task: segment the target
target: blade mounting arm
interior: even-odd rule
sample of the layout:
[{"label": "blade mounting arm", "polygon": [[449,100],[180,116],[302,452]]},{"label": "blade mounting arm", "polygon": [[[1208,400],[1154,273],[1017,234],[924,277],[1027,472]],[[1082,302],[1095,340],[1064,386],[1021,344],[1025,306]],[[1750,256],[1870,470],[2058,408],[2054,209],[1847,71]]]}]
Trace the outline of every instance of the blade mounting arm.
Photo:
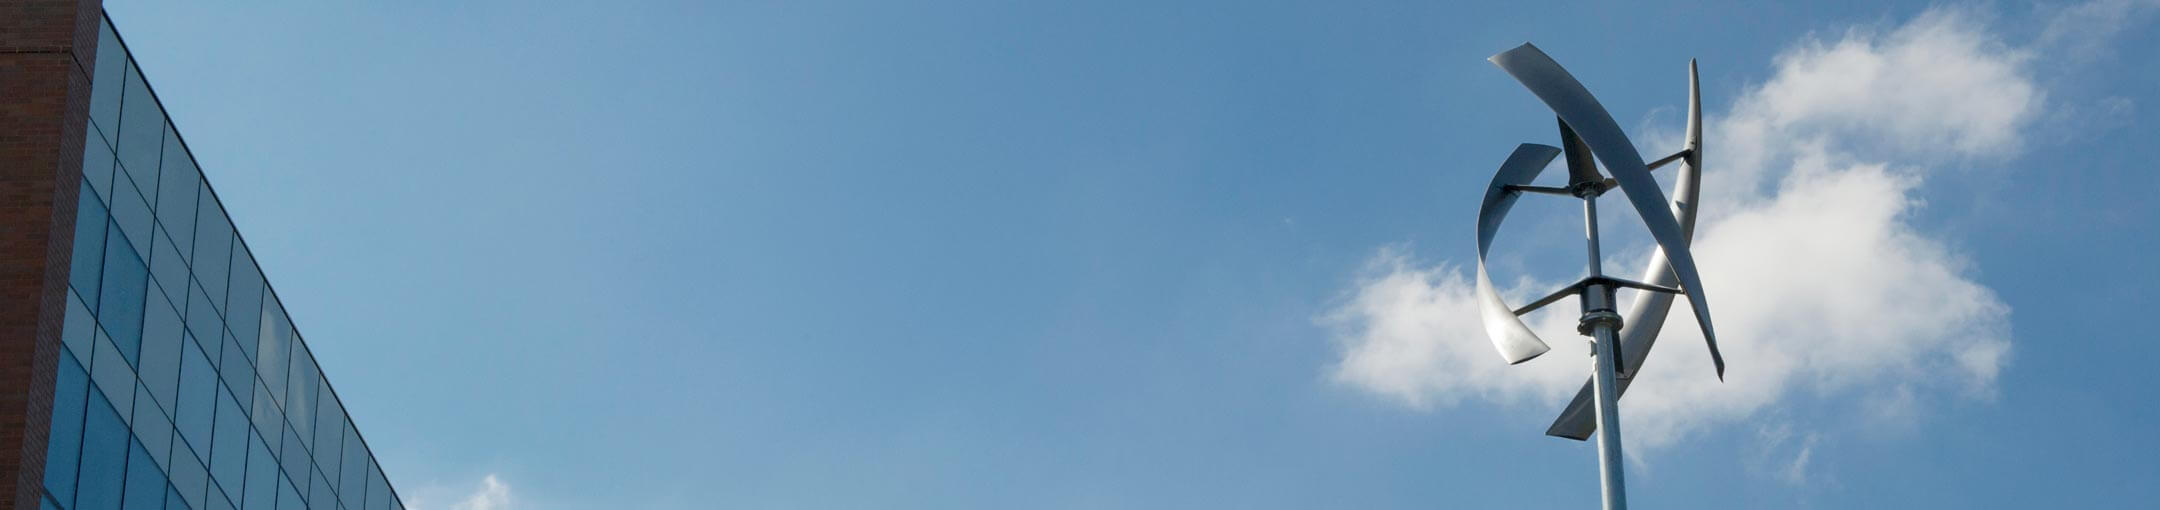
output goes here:
[{"label": "blade mounting arm", "polygon": [[1599,280],[1617,287],[1630,288],[1646,291],[1670,294],[1685,294],[1684,290],[1678,288],[1658,285],[1642,282],[1610,277],[1598,277]]},{"label": "blade mounting arm", "polygon": [[1570,188],[1564,187],[1538,186],[1526,185],[1508,185],[1503,188],[1508,192],[1550,194],[1551,195],[1572,196],[1573,192]]},{"label": "blade mounting arm", "polygon": [[1689,157],[1693,153],[1693,149],[1684,149],[1673,154],[1659,159],[1646,165],[1649,170],[1655,170],[1669,163]]},{"label": "blade mounting arm", "polygon": [[1513,311],[1515,315],[1520,316],[1531,312],[1579,293],[1586,281],[1578,281]]}]

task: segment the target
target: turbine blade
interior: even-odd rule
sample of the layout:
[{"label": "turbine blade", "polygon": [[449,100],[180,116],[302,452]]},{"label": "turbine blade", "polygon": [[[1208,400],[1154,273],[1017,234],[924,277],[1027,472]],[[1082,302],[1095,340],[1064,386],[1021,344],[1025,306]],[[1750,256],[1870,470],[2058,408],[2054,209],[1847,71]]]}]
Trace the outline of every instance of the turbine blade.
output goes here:
[{"label": "turbine blade", "polygon": [[1569,186],[1571,187],[1587,183],[1598,183],[1605,180],[1598,172],[1591,150],[1569,126],[1563,119],[1558,122],[1561,134],[1562,144],[1569,173]]},{"label": "turbine blade", "polygon": [[1724,362],[1716,346],[1714,330],[1697,269],[1677,220],[1666,208],[1666,198],[1633,145],[1609,114],[1580,82],[1538,48],[1528,43],[1488,59],[1529,89],[1579,135],[1618,183],[1623,193],[1642,219],[1666,257],[1689,301],[1710,350],[1718,376],[1722,379]]},{"label": "turbine blade", "polygon": [[1500,224],[1521,193],[1507,189],[1511,185],[1523,185],[1533,180],[1561,152],[1557,148],[1535,144],[1521,144],[1502,164],[1485,193],[1478,216],[1478,257],[1477,290],[1482,322],[1488,336],[1505,361],[1511,364],[1522,363],[1550,350],[1514,313],[1513,309],[1502,300],[1487,274],[1485,259]]},{"label": "turbine blade", "polygon": [[[1686,133],[1686,156],[1675,180],[1672,212],[1685,236],[1691,240],[1697,217],[1695,202],[1699,197],[1701,133],[1699,81],[1695,62],[1691,60],[1689,68],[1689,121]],[[1673,295],[1664,293],[1640,292],[1624,317],[1620,338],[1622,350],[1621,368],[1623,373],[1636,374],[1640,370],[1666,319]],[[1547,431],[1548,435],[1579,440],[1587,440],[1595,429],[1592,381],[1586,382]],[[1650,260],[1643,281],[1657,285],[1672,286],[1677,281],[1661,249]],[[1619,394],[1624,395],[1632,381],[1632,377],[1618,380]]]}]

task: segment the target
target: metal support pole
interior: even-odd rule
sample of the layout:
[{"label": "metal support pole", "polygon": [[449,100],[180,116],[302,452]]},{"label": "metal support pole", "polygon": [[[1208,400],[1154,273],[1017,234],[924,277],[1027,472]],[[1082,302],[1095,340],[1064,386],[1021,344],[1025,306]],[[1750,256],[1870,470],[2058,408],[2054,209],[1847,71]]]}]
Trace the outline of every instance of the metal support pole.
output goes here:
[{"label": "metal support pole", "polygon": [[[1601,492],[1604,510],[1624,510],[1626,506],[1617,402],[1617,333],[1621,327],[1621,316],[1614,311],[1615,289],[1603,282],[1583,286],[1580,298],[1583,314],[1578,327],[1579,333],[1591,337],[1599,466],[1601,471]],[[1584,202],[1588,263],[1587,268],[1592,281],[1601,276],[1601,252],[1595,201],[1600,190],[1592,186],[1578,193]]]}]

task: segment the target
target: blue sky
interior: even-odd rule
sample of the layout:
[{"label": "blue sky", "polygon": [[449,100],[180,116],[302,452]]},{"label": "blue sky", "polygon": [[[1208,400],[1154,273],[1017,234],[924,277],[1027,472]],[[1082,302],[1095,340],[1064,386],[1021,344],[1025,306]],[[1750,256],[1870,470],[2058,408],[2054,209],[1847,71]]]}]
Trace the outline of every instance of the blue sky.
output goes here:
[{"label": "blue sky", "polygon": [[[1587,507],[1596,501],[1593,450],[1540,432],[1582,375],[1563,355],[1505,368],[1457,304],[1478,191],[1515,143],[1554,143],[1550,113],[1483,58],[1532,40],[1582,78],[1652,157],[1670,149],[1681,120],[1686,58],[1700,58],[1709,129],[1703,261],[1733,381],[1715,384],[1689,331],[1672,331],[1629,399],[1630,497],[1651,508],[2117,507],[2160,498],[2160,451],[2140,439],[2160,412],[2139,382],[2160,349],[2140,327],[2160,272],[2145,254],[2160,237],[2160,149],[2149,142],[2160,92],[2153,2],[1926,4],[1452,6],[1438,3],[834,2],[543,5],[515,2],[230,5],[112,1],[107,8],[349,410],[410,506],[431,509],[704,508],[1304,508]],[[1524,205],[1499,267],[1532,283],[1560,281],[1578,263],[1570,208]],[[1647,242],[1621,232],[1607,267],[1639,267]],[[1556,353],[1581,344],[1552,332]]]}]

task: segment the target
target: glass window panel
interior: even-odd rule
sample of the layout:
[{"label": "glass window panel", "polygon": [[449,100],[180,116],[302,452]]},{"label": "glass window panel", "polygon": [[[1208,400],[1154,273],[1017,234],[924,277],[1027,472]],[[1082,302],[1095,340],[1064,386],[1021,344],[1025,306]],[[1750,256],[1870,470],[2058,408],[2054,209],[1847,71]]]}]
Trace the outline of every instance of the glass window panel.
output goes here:
[{"label": "glass window panel", "polygon": [[138,384],[138,393],[136,397],[131,426],[139,440],[148,450],[150,456],[161,470],[170,464],[171,443],[174,432],[170,420],[152,402],[147,389]]},{"label": "glass window panel", "polygon": [[45,469],[44,485],[54,498],[72,503],[76,486],[77,463],[80,457],[87,395],[89,389],[88,374],[79,364],[72,353],[63,352],[58,363]]},{"label": "glass window panel", "polygon": [[378,465],[371,460],[369,466],[368,495],[366,499],[367,508],[371,510],[389,510],[391,499],[387,482]]},{"label": "glass window panel", "polygon": [[206,358],[212,362],[214,367],[221,360],[219,348],[227,343],[228,341],[216,339],[221,336],[229,337],[229,331],[224,335],[217,335],[197,337],[198,346],[202,348]]},{"label": "glass window panel", "polygon": [[206,510],[236,510],[228,498],[218,493],[218,491],[213,490],[207,500]]},{"label": "glass window panel", "polygon": [[171,488],[167,498],[165,510],[191,510],[181,493],[178,487],[174,484]]},{"label": "glass window panel", "polygon": [[310,477],[310,487],[306,497],[311,501],[318,502],[313,508],[332,509],[336,508],[336,497],[334,491],[325,475],[318,471],[313,471]]},{"label": "glass window panel", "polygon": [[115,510],[120,507],[123,483],[126,477],[126,464],[132,442],[126,425],[100,392],[89,392],[80,469],[78,491],[75,510]]},{"label": "glass window panel", "polygon": [[318,465],[329,479],[336,480],[340,469],[343,450],[341,442],[346,434],[346,424],[340,404],[324,379],[322,384],[323,388],[318,391],[318,400],[317,411],[314,417],[317,423],[315,430],[314,450]]},{"label": "glass window panel", "polygon": [[230,498],[237,499],[241,496],[240,489],[246,475],[246,459],[251,432],[246,412],[222,386],[218,391],[219,396],[214,435],[212,439],[211,470],[213,477]]},{"label": "glass window panel", "polygon": [[64,345],[78,353],[88,354],[94,352],[93,342],[96,330],[94,317],[78,295],[70,291],[64,318],[63,335]]},{"label": "glass window panel", "polygon": [[231,256],[230,287],[226,317],[231,317],[228,328],[239,338],[258,338],[262,324],[260,311],[265,292],[264,280],[253,258],[242,242],[236,241]]},{"label": "glass window panel", "polygon": [[122,98],[119,139],[115,146],[124,173],[139,187],[145,200],[150,199],[157,179],[159,161],[163,147],[162,139],[167,121],[161,108],[153,97],[136,64],[131,60],[127,65],[126,89]]},{"label": "glass window panel", "polygon": [[71,264],[70,282],[72,287],[85,298],[88,303],[96,303],[100,292],[100,278],[103,268],[104,244],[107,237],[105,231],[109,223],[104,205],[93,196],[84,195],[78,204],[77,219]]},{"label": "glass window panel", "polygon": [[[364,444],[355,432],[344,441],[343,465],[340,469],[339,493],[347,508],[361,508],[365,491],[367,468],[369,457]],[[350,429],[350,420],[340,420],[345,422]]]},{"label": "glass window panel", "polygon": [[191,336],[186,339],[182,354],[178,406],[175,411],[175,423],[184,441],[197,453],[208,453],[214,420],[218,381],[216,370],[198,346],[196,340]]},{"label": "glass window panel", "polygon": [[162,510],[166,495],[168,491],[166,480],[161,471],[151,462],[151,456],[141,443],[136,443],[132,449],[128,463],[123,502],[123,508],[130,510]]},{"label": "glass window panel", "polygon": [[177,311],[161,296],[149,296],[145,316],[141,355],[138,361],[138,377],[150,390],[150,394],[167,415],[177,408],[179,384],[179,375],[184,331]]},{"label": "glass window panel", "polygon": [[[195,456],[184,443],[175,443],[173,459],[169,473],[174,492],[173,496],[185,502],[189,508],[203,506],[204,496],[208,489],[209,482],[206,468],[195,460]],[[172,506],[169,500],[168,507]]]},{"label": "glass window panel", "polygon": [[130,362],[134,361],[140,345],[144,300],[147,287],[147,270],[125,238],[118,234],[118,229],[109,229],[99,308],[97,312],[99,321]]},{"label": "glass window panel", "polygon": [[227,389],[233,392],[237,401],[246,404],[251,404],[255,380],[252,362],[244,358],[244,353],[235,344],[235,339],[228,336],[225,340],[227,346],[223,350],[222,360],[219,369]]},{"label": "glass window panel", "polygon": [[164,140],[158,195],[155,205],[156,217],[180,249],[186,250],[192,247],[198,190],[204,186],[194,162],[175,131],[168,124],[167,135]]},{"label": "glass window panel", "polygon": [[[120,126],[121,94],[124,87],[128,56],[111,25],[107,22],[101,24],[92,85],[90,116],[93,121],[108,129]],[[107,136],[114,134],[108,131]]]},{"label": "glass window panel", "polygon": [[280,476],[277,510],[307,510],[305,501],[300,495],[291,478]]},{"label": "glass window panel", "polygon": [[260,440],[260,436],[252,436],[249,445],[249,461],[247,467],[248,474],[245,487],[246,497],[241,506],[250,510],[274,508],[277,491],[278,473],[277,462],[268,449]]},{"label": "glass window panel", "polygon": [[289,357],[293,342],[293,327],[280,305],[274,299],[267,302],[264,309],[264,321],[256,350],[256,367],[259,375],[268,387],[281,390],[270,396],[281,403],[286,396],[283,391],[286,387],[289,367]]},{"label": "glass window panel", "polygon": [[[310,352],[303,342],[295,342],[292,348],[293,356],[284,409],[290,422],[299,434],[297,439],[312,452],[316,394],[321,385],[319,372]],[[295,478],[304,479],[304,475],[296,473]]]},{"label": "glass window panel", "polygon": [[212,335],[220,335],[226,322],[210,303],[211,299],[200,285],[191,282],[187,310],[187,326],[189,330],[195,332],[199,337],[208,338]]},{"label": "glass window panel", "polygon": [[234,243],[233,228],[222,207],[208,189],[204,188],[200,193],[198,200],[195,241],[191,267],[210,298],[212,305],[222,312],[224,309],[231,249]]},{"label": "glass window panel", "polygon": [[271,392],[257,383],[252,409],[253,423],[258,431],[270,442],[274,443],[282,437],[283,429],[285,428],[283,414],[272,401]]},{"label": "glass window panel", "polygon": [[113,183],[113,176],[116,166],[115,156],[107,143],[100,139],[99,126],[93,124],[86,135],[85,150],[83,160],[84,197],[97,197],[102,202],[110,199]]},{"label": "glass window panel", "polygon": [[170,300],[179,309],[188,303],[188,297],[186,293],[190,287],[189,270],[181,250],[173,245],[172,239],[161,230],[152,235],[155,239],[150,262],[152,279],[159,286],[165,298]]},{"label": "glass window panel", "polygon": [[[135,198],[122,190],[115,199],[106,202],[111,219],[130,242],[130,246],[134,248],[139,258],[147,260],[150,255],[149,250],[151,239],[150,235],[154,228],[154,216],[147,202]],[[115,186],[127,191],[132,185],[123,181]]]},{"label": "glass window panel", "polygon": [[[109,338],[101,333],[96,336],[95,345],[91,363],[92,380],[103,395],[112,400],[112,405],[117,409],[132,409],[136,383],[132,369]],[[121,417],[124,421],[129,413],[121,413]]]},{"label": "glass window panel", "polygon": [[311,469],[312,459],[292,427],[287,427],[279,454],[280,460],[287,476],[295,479],[306,480],[307,474]]}]

